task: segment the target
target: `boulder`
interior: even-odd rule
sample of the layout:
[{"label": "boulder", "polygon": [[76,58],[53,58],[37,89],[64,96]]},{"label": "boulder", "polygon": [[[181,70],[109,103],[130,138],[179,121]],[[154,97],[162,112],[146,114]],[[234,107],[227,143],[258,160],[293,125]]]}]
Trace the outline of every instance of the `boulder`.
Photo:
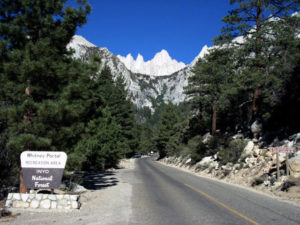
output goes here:
[{"label": "boulder", "polygon": [[258,147],[254,147],[253,152],[253,156],[255,157],[259,157],[261,152],[259,148]]},{"label": "boulder", "polygon": [[56,195],[51,194],[51,195],[48,196],[48,197],[51,201],[55,201],[56,199]]},{"label": "boulder", "polygon": [[16,208],[28,208],[29,207],[29,203],[27,202],[20,201],[16,201],[14,202],[13,203],[13,207]]},{"label": "boulder", "polygon": [[221,169],[228,172],[232,171],[232,167],[229,165],[224,165],[220,167],[222,168]]},{"label": "boulder", "polygon": [[79,205],[80,206],[78,202],[76,201],[72,201],[72,208],[75,209],[79,209]]},{"label": "boulder", "polygon": [[262,124],[260,120],[256,120],[251,126],[251,132],[253,133],[255,141],[256,139],[257,141],[257,139],[259,135],[262,131]]},{"label": "boulder", "polygon": [[55,201],[51,201],[51,209],[56,209],[57,207],[57,202]]},{"label": "boulder", "polygon": [[297,151],[298,150],[299,152],[300,148],[300,132],[298,133],[297,133],[293,135],[288,138],[289,140],[289,142],[287,143],[289,143],[288,147],[295,147]]},{"label": "boulder", "polygon": [[35,200],[32,200],[30,204],[30,208],[34,208],[34,209],[39,207],[40,203],[39,201],[34,199]]},{"label": "boulder", "polygon": [[294,146],[294,142],[292,141],[285,140],[284,143],[285,146],[290,148]]},{"label": "boulder", "polygon": [[218,170],[219,168],[219,163],[216,161],[212,161],[209,165],[209,169],[213,169]]},{"label": "boulder", "polygon": [[261,133],[262,129],[262,123],[258,120],[256,120],[251,126],[251,131],[253,134],[257,134]]},{"label": "boulder", "polygon": [[212,156],[208,156],[208,157],[201,158],[203,159],[199,162],[198,162],[196,167],[199,167],[203,169],[208,168],[210,165],[214,160]]},{"label": "boulder", "polygon": [[51,201],[49,199],[45,199],[41,201],[40,204],[40,208],[44,209],[48,209],[51,208]]},{"label": "boulder", "polygon": [[289,140],[295,142],[296,144],[299,140],[300,142],[300,132],[298,133],[297,133],[293,135],[292,134],[289,138]]},{"label": "boulder", "polygon": [[6,200],[5,207],[9,208],[10,207],[11,207],[13,202],[11,201],[13,200]]},{"label": "boulder", "polygon": [[203,137],[202,139],[204,144],[207,144],[212,137],[213,137],[210,133],[206,133]]},{"label": "boulder", "polygon": [[87,190],[87,189],[82,186],[78,184],[77,183],[73,189],[73,192],[83,192]]},{"label": "boulder", "polygon": [[295,156],[297,157],[290,158],[288,162],[288,166],[290,173],[290,175],[296,178],[300,177],[300,156]]},{"label": "boulder", "polygon": [[19,193],[14,193],[12,197],[13,200],[21,200],[21,197]]},{"label": "boulder", "polygon": [[253,141],[249,141],[243,151],[240,157],[241,162],[242,161],[248,157],[252,156],[254,147],[254,145]]},{"label": "boulder", "polygon": [[254,165],[257,161],[256,158],[247,158],[246,157],[245,162],[250,166]]},{"label": "boulder", "polygon": [[244,135],[240,133],[236,134],[231,138],[234,139],[243,139],[244,137]]},{"label": "boulder", "polygon": [[21,198],[23,202],[26,202],[29,197],[29,194],[21,194]]},{"label": "boulder", "polygon": [[187,165],[191,164],[192,159],[190,158],[188,158],[185,163]]},{"label": "boulder", "polygon": [[263,156],[267,158],[272,158],[273,154],[267,149],[262,149],[261,154]]},{"label": "boulder", "polygon": [[79,195],[70,195],[70,200],[75,201],[77,201],[79,199]]},{"label": "boulder", "polygon": [[[286,156],[285,153],[279,153],[279,162],[281,163],[286,160]],[[272,154],[272,159],[275,164],[277,161],[277,154],[275,153]]]}]

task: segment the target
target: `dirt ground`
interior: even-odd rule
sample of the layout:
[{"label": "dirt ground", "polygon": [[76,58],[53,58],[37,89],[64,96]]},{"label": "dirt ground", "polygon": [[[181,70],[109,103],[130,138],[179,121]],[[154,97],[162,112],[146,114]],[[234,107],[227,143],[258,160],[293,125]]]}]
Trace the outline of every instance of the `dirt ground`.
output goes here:
[{"label": "dirt ground", "polygon": [[87,178],[89,181],[89,190],[81,194],[80,198],[81,206],[80,210],[48,211],[50,210],[24,210],[8,209],[13,213],[12,216],[4,217],[0,218],[0,224],[19,225],[46,225],[51,224],[68,225],[72,224],[87,225],[99,225],[103,224],[107,225],[111,224],[118,225],[128,224],[127,223],[131,214],[131,202],[132,186],[122,180],[122,173],[129,169],[134,169],[134,159],[130,159],[121,161],[119,170],[111,170],[104,173],[96,172],[90,174]]}]

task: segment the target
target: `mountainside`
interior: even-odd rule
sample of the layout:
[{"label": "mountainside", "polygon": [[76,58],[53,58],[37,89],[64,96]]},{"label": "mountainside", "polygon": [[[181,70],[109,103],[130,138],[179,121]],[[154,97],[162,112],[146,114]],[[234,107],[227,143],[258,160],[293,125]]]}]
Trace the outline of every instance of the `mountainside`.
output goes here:
[{"label": "mountainside", "polygon": [[[135,62],[130,54],[126,58],[112,54],[107,48],[98,47],[87,41],[81,36],[75,35],[68,46],[75,50],[74,57],[87,61],[91,55],[96,54],[100,56],[102,61],[102,66],[106,65],[110,68],[113,75],[115,78],[119,75],[123,75],[125,79],[129,92],[135,105],[139,108],[146,106],[152,108],[156,105],[159,100],[166,102],[170,101],[175,104],[182,102],[186,97],[183,92],[183,87],[187,85],[188,77],[192,74],[191,69],[199,57],[203,57],[203,55],[207,50],[207,45],[205,48],[204,46],[205,52],[199,54],[195,60],[190,65],[186,66],[182,63],[178,63],[176,60],[172,60],[167,51],[163,50],[155,55],[155,56],[151,61],[144,62],[141,55]],[[152,75],[139,73],[134,71],[142,71],[152,73]],[[168,74],[165,73],[175,71]],[[131,71],[128,67],[133,69]]]}]

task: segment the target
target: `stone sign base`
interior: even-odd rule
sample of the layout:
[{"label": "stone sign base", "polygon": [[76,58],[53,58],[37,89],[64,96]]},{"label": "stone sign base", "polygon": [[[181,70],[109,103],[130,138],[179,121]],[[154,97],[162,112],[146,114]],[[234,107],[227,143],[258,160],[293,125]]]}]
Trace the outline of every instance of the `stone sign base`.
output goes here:
[{"label": "stone sign base", "polygon": [[29,209],[78,209],[80,208],[79,195],[71,195],[65,194],[61,195],[49,194],[26,194],[14,193],[10,193],[7,198],[5,206],[8,208]]}]

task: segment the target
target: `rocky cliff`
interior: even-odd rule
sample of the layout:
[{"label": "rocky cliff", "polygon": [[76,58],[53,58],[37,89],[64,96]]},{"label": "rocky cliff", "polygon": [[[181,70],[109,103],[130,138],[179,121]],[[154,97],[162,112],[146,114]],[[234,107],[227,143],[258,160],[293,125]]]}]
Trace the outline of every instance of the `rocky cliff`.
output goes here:
[{"label": "rocky cliff", "polygon": [[[75,50],[74,57],[87,61],[93,54],[100,55],[102,62],[102,67],[106,65],[110,68],[114,78],[121,74],[125,79],[129,93],[132,98],[133,103],[139,108],[147,106],[147,107],[152,108],[157,98],[161,98],[165,102],[171,101],[172,103],[177,104],[185,100],[186,97],[183,88],[188,84],[188,77],[192,74],[191,70],[198,58],[203,56],[207,49],[207,45],[191,64],[187,66],[170,58],[169,54],[164,49],[151,60],[145,63],[142,59],[133,60],[129,55],[125,58],[121,56],[117,56],[113,54],[106,48],[98,47],[89,42],[82,37],[77,35],[75,35],[67,47],[69,47]],[[143,71],[146,73],[139,73]]]}]

